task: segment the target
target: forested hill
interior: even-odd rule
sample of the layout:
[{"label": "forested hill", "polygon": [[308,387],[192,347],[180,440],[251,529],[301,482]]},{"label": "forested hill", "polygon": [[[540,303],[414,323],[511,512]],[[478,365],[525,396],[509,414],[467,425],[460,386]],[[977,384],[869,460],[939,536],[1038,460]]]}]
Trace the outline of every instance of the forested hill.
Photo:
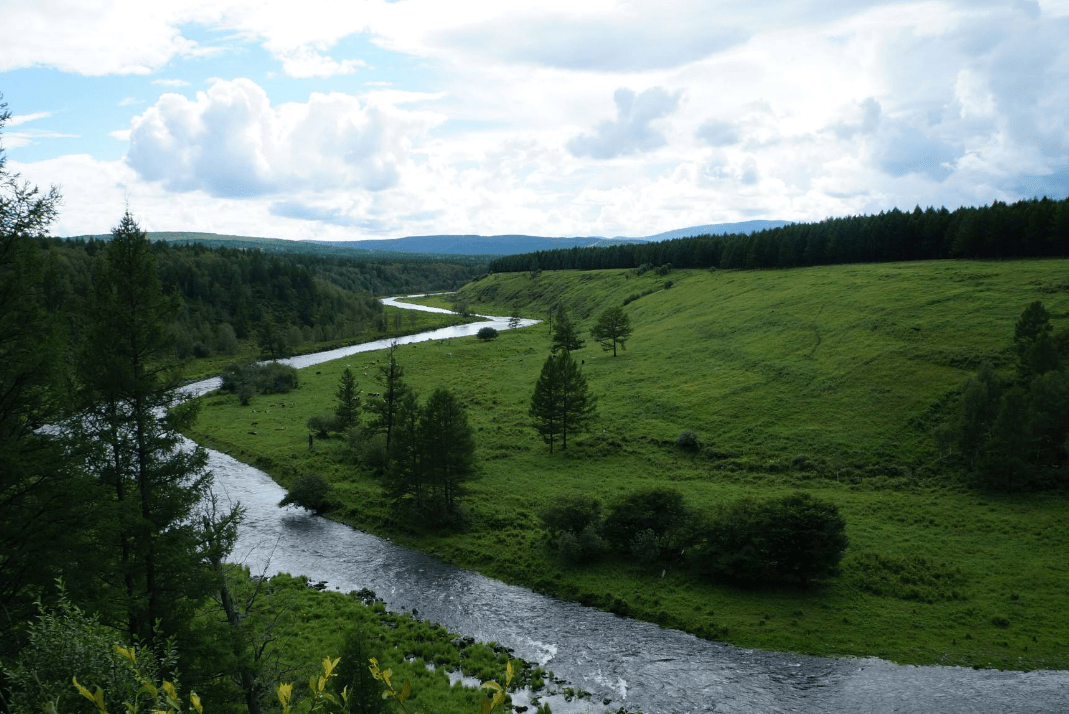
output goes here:
[{"label": "forested hill", "polygon": [[[395,242],[378,240],[342,242],[298,240],[230,235],[199,232],[147,232],[147,238],[153,242],[162,241],[177,245],[200,245],[211,248],[227,248],[257,250],[270,253],[311,255],[391,263],[419,262],[424,263],[442,262],[484,266],[490,256],[504,251],[463,251],[435,250],[435,246],[425,246],[428,250],[417,250],[413,248],[395,248],[388,244]],[[71,236],[70,240],[110,240],[109,234]]]},{"label": "forested hill", "polygon": [[328,244],[316,242],[317,245],[328,245],[342,247],[352,250],[382,249],[408,253],[460,255],[481,255],[485,256],[510,254],[540,250],[565,249],[575,247],[594,247],[609,246],[623,243],[640,242],[644,239],[627,238],[609,239],[595,236],[587,237],[545,237],[515,234],[490,236],[472,235],[439,235],[415,236],[393,239],[336,242]]},{"label": "forested hill", "polygon": [[1001,202],[978,208],[961,208],[952,212],[944,208],[903,212],[897,209],[877,215],[826,219],[820,223],[793,224],[749,234],[710,235],[639,244],[623,244],[605,248],[574,248],[498,257],[490,261],[490,272],[514,272],[537,270],[637,268],[644,265],[686,268],[736,268],[747,269],[954,258],[1069,257],[1069,198],[1060,201],[1043,198],[1008,204]]},{"label": "forested hill", "polygon": [[[380,328],[383,320],[382,306],[374,296],[457,288],[485,269],[483,264],[422,260],[371,261],[319,254],[295,253],[267,253],[259,249],[211,248],[201,244],[184,245],[158,241],[151,244],[164,292],[181,295],[184,307],[172,328],[178,339],[178,357],[235,353],[237,340],[253,340],[276,353],[298,344],[346,340]],[[92,259],[106,244],[101,239],[48,239],[39,243],[44,264],[48,266],[48,309],[73,309],[88,297],[92,280]]]}]

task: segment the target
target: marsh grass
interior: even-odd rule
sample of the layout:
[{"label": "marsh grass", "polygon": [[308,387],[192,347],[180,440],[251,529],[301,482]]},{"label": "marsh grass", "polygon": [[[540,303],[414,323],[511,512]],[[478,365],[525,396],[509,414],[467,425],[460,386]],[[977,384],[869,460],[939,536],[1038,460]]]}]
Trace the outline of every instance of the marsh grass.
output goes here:
[{"label": "marsh grass", "polygon": [[[672,271],[670,291],[663,276],[616,271],[492,275],[466,286],[458,295],[480,312],[542,318],[562,302],[586,334],[597,312],[653,287],[654,291],[627,305],[635,333],[617,358],[591,345],[575,353],[599,402],[594,427],[551,456],[528,422],[530,394],[550,345],[548,324],[504,332],[493,342],[463,339],[399,347],[408,382],[423,395],[442,385],[462,398],[475,431],[480,477],[468,485],[466,529],[434,533],[383,501],[380,484],[347,459],[340,438],[307,446],[306,419],[330,406],[341,371],[350,364],[363,391],[377,391],[370,378],[380,353],[365,353],[302,371],[300,389],[286,395],[257,397],[245,408],[232,396],[208,395],[194,438],[263,468],[286,487],[302,472],[320,472],[332,482],[341,506],[332,516],[490,575],[576,601],[744,646],[822,654],[878,656],[901,662],[1029,669],[1069,667],[1069,593],[1064,586],[1069,570],[1069,497],[1061,493],[995,496],[969,491],[934,444],[929,430],[944,416],[962,382],[984,360],[1008,369],[1014,322],[1029,301],[1043,299],[1058,330],[1069,328],[1069,291],[1063,279],[1069,260],[990,263],[948,261],[747,272]],[[697,579],[686,567],[666,565],[662,572],[612,559],[582,567],[568,567],[546,547],[537,512],[560,493],[591,494],[607,503],[634,490],[667,484],[683,493],[689,506],[706,513],[740,498],[781,496],[800,489],[835,503],[846,518],[850,543],[840,576],[812,589],[747,589]],[[703,448],[695,454],[676,447],[682,430],[695,432]]]}]

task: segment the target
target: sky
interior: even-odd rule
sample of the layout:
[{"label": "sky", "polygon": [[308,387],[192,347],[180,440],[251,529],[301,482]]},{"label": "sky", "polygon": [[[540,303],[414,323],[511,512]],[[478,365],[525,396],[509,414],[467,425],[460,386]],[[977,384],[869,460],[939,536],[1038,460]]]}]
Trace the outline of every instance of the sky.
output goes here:
[{"label": "sky", "polygon": [[955,207],[1069,194],[1069,0],[935,0],[924,2],[845,0],[556,0],[479,2],[456,0],[189,0],[0,0],[0,89],[12,115],[0,135],[10,170],[40,186],[58,185],[64,197],[54,235],[107,233],[128,209],[148,231],[197,231],[294,239],[353,240],[439,234],[528,234],[552,236],[644,236],[687,226],[758,219],[804,221],[926,206]]}]

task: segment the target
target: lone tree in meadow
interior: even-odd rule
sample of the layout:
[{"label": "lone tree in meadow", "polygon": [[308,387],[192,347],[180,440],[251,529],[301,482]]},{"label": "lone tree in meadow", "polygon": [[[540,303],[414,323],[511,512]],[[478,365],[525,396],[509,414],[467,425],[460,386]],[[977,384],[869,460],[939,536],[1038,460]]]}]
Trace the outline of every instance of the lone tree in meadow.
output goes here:
[{"label": "lone tree in meadow", "polygon": [[633,332],[629,317],[621,306],[611,307],[600,314],[591,332],[591,336],[607,351],[611,349],[615,358],[617,352],[617,345],[626,350],[625,342]]},{"label": "lone tree in meadow", "polygon": [[561,350],[570,351],[578,350],[584,346],[584,342],[579,338],[577,330],[562,307],[558,307],[552,326],[552,345],[551,349],[555,354]]},{"label": "lone tree in meadow", "polygon": [[566,348],[557,354],[550,355],[544,364],[533,393],[529,413],[532,418],[534,427],[548,444],[552,453],[556,436],[560,434],[563,450],[567,448],[567,436],[582,429],[592,417],[596,406],[596,399],[589,391],[586,379]]},{"label": "lone tree in meadow", "polygon": [[361,402],[356,380],[351,368],[346,367],[341,376],[336,397],[337,402],[335,412],[339,428],[346,429],[355,426],[359,413]]},{"label": "lone tree in meadow", "polygon": [[370,433],[381,433],[385,435],[387,452],[389,452],[393,430],[402,399],[409,389],[403,379],[404,371],[395,358],[396,343],[393,343],[388,351],[385,364],[380,365],[376,379],[382,390],[377,396],[373,395],[363,407],[373,417],[368,425]]}]

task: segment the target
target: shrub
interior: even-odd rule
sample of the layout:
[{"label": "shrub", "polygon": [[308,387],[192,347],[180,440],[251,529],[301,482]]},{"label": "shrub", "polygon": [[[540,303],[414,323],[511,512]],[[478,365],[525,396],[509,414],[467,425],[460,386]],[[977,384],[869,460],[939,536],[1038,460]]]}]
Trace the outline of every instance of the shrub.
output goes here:
[{"label": "shrub", "polygon": [[323,476],[313,473],[306,473],[298,478],[285,497],[279,502],[279,506],[296,505],[300,506],[319,514],[326,512],[330,507],[329,496],[332,488]]},{"label": "shrub", "polygon": [[[367,633],[358,625],[346,633],[340,656],[340,660],[337,670],[337,680],[334,684],[334,688],[337,692],[347,687],[347,710],[355,714],[376,714],[390,712],[390,707],[382,695],[382,687],[372,675],[366,664],[374,653],[369,646]],[[374,602],[374,592],[370,600]]]},{"label": "shrub", "polygon": [[498,331],[492,327],[483,327],[478,331],[477,336],[480,340],[487,341],[495,339],[498,335]]},{"label": "shrub", "polygon": [[601,557],[605,551],[605,544],[598,533],[595,525],[591,523],[577,533],[570,531],[563,531],[557,538],[556,545],[557,551],[563,560],[572,564],[581,564],[591,562]]},{"label": "shrub", "polygon": [[600,518],[601,512],[601,504],[599,500],[593,497],[585,495],[560,496],[555,502],[545,507],[539,515],[545,528],[554,536],[562,532],[569,532],[577,535],[590,525],[596,525]]},{"label": "shrub", "polygon": [[688,540],[688,527],[692,519],[684,505],[682,494],[670,489],[655,488],[629,494],[611,508],[606,517],[602,533],[609,544],[620,553],[629,553],[632,541],[636,534],[647,530],[652,532],[660,550],[683,546]]},{"label": "shrub", "polygon": [[103,702],[110,711],[123,711],[123,701],[133,701],[143,706],[148,703],[133,683],[134,666],[152,676],[175,667],[178,656],[170,640],[160,648],[160,659],[147,648],[140,649],[132,661],[115,649],[123,644],[113,632],[100,625],[98,616],[86,614],[70,602],[61,585],[59,603],[49,611],[38,603],[39,616],[27,625],[27,646],[22,649],[13,667],[3,669],[7,699],[0,698],[14,712],[49,711],[49,705],[54,705],[53,711],[87,711],[78,692],[72,685],[72,674],[82,682],[104,688]]},{"label": "shrub", "polygon": [[275,362],[261,364],[255,363],[241,366],[233,362],[225,366],[220,374],[222,381],[220,388],[231,393],[237,392],[244,405],[253,394],[285,393],[298,387],[298,374],[295,368]]},{"label": "shrub", "polygon": [[368,469],[377,474],[384,473],[389,463],[389,456],[386,447],[385,434],[374,434],[360,442],[356,448],[359,453],[359,460]]},{"label": "shrub", "polygon": [[658,535],[651,529],[647,529],[635,535],[631,542],[630,546],[631,554],[641,562],[647,564],[655,562],[659,560],[661,555],[661,550]]},{"label": "shrub", "polygon": [[317,438],[324,439],[329,436],[329,432],[338,430],[338,420],[332,415],[314,415],[307,420],[307,427]]},{"label": "shrub", "polygon": [[684,430],[677,436],[676,444],[678,448],[689,453],[696,453],[702,448],[698,434],[692,430]]},{"label": "shrub", "polygon": [[793,580],[804,584],[813,579],[835,575],[848,543],[845,531],[845,521],[835,505],[803,493],[763,502],[743,500],[724,510],[708,529],[704,567],[707,573],[750,582]]}]

